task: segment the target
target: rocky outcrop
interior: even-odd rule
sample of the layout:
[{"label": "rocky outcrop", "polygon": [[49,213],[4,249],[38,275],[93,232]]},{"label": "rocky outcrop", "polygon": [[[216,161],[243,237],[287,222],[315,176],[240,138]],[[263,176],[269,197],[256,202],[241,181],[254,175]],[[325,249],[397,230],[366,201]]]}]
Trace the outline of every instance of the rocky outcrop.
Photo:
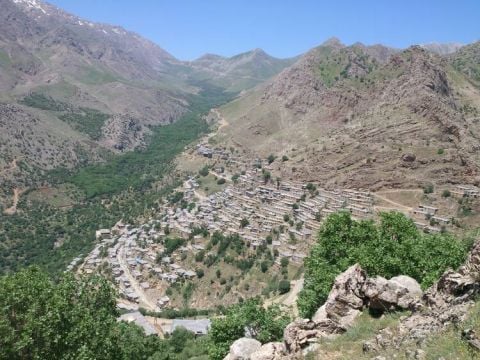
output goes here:
[{"label": "rocky outcrop", "polygon": [[443,330],[446,326],[463,321],[475,298],[479,294],[480,286],[479,282],[480,276],[480,240],[474,247],[464,265],[457,271],[447,270],[435,284],[425,292],[421,303],[417,304],[419,311],[415,311],[412,315],[402,320],[395,332],[395,337],[388,329],[380,331],[374,339],[364,343],[364,351],[370,352],[391,347],[396,347],[405,342],[412,342],[420,346],[430,334]]},{"label": "rocky outcrop", "polygon": [[223,360],[247,360],[251,359],[251,355],[257,351],[261,349],[261,343],[255,339],[249,338],[240,338],[233,343],[230,347],[230,351],[228,355]]},{"label": "rocky outcrop", "polygon": [[320,322],[329,319],[337,323],[339,327],[345,329],[351,325],[356,317],[358,316],[364,307],[365,301],[363,288],[367,279],[365,271],[357,263],[338,276],[335,280],[334,284],[325,304],[316,312],[312,319],[315,322]]},{"label": "rocky outcrop", "polygon": [[367,307],[372,310],[385,311],[390,311],[398,309],[412,309],[415,307],[423,293],[418,283],[413,279],[407,276],[402,276],[399,281],[398,277],[388,280],[382,277],[377,277],[369,279],[364,284],[363,289],[364,295],[368,302]]},{"label": "rocky outcrop", "polygon": [[[381,311],[399,309],[415,308],[423,294],[419,285],[414,279],[407,276],[399,276],[388,280],[381,277],[368,278],[366,273],[359,264],[355,264],[336,277],[331,291],[325,303],[315,314],[312,319],[299,319],[289,324],[284,331],[284,343],[269,343],[264,345],[255,352],[248,355],[242,355],[243,347],[243,343],[250,339],[240,339],[232,345],[230,353],[226,359],[250,359],[262,360],[291,359],[297,356],[301,358],[301,353],[314,348],[319,339],[333,337],[345,332],[353,324],[355,319],[365,309],[369,307],[373,309]],[[240,355],[245,357],[235,357]]]},{"label": "rocky outcrop", "polygon": [[281,342],[273,342],[262,345],[260,349],[255,352],[250,356],[250,360],[280,360],[284,358],[287,354],[285,344]]}]

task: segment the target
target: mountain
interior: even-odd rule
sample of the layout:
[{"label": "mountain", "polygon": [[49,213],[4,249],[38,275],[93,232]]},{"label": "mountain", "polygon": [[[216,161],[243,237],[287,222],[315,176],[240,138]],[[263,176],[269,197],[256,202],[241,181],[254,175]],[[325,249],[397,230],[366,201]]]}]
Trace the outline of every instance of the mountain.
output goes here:
[{"label": "mountain", "polygon": [[[172,123],[201,103],[214,103],[234,96],[241,91],[251,87],[279,72],[290,62],[272,58],[258,50],[223,61],[219,68],[212,65],[212,70],[205,62],[193,63],[179,61],[156,44],[118,26],[95,23],[67,13],[54,6],[39,0],[0,0],[0,127],[0,173],[9,188],[31,186],[43,171],[61,167],[70,168],[108,159],[114,154],[145,146],[155,126]],[[11,165],[18,161],[26,165],[17,167],[15,176]]]},{"label": "mountain", "polygon": [[359,44],[345,46],[337,41],[329,41],[307,53],[294,64],[284,70],[265,86],[221,108],[222,113],[229,126],[223,126],[217,140],[229,146],[236,146],[252,156],[272,154],[276,156],[289,158],[284,170],[274,176],[325,182],[325,186],[378,189],[382,187],[419,186],[434,182],[471,183],[478,180],[479,165],[477,152],[480,129],[478,125],[480,90],[476,85],[478,43],[461,49],[451,57],[441,57],[418,46],[399,51],[378,46],[372,47]]},{"label": "mountain", "polygon": [[435,53],[439,55],[446,55],[454,53],[460,49],[463,45],[464,44],[453,42],[455,43],[431,43],[419,45],[425,49]]},{"label": "mountain", "polygon": [[212,54],[207,54],[191,62],[190,65],[200,73],[197,76],[202,79],[206,79],[216,85],[225,88],[229,91],[236,92],[253,87],[267,80],[278,73],[286,67],[293,63],[296,59],[280,59],[272,57],[260,49],[256,49],[228,58]]}]

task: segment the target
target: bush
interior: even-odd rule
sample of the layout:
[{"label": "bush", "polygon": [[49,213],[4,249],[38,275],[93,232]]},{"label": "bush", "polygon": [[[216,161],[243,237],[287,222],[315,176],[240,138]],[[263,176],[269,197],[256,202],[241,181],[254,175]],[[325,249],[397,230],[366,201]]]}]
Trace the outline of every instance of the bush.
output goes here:
[{"label": "bush", "polygon": [[284,294],[289,292],[290,290],[290,281],[286,280],[281,280],[278,285],[278,290],[280,294]]},{"label": "bush", "polygon": [[442,192],[442,196],[446,198],[451,196],[451,192],[447,189],[446,189]]},{"label": "bush", "polygon": [[263,274],[264,273],[267,271],[268,271],[269,265],[270,264],[266,261],[262,261],[260,265],[260,268]]},{"label": "bush", "polygon": [[282,161],[285,162],[289,160],[288,156],[287,155],[283,155],[282,157]]},{"label": "bush", "polygon": [[371,277],[378,275],[388,278],[402,274],[411,276],[417,280],[424,289],[429,286],[448,268],[456,268],[465,260],[469,245],[464,241],[459,241],[446,234],[431,235],[421,233],[416,227],[412,220],[400,213],[393,212],[380,214],[380,222],[377,226],[372,220],[355,221],[351,218],[350,213],[342,212],[329,216],[320,229],[318,242],[312,249],[304,263],[305,269],[305,285],[299,296],[298,305],[301,317],[310,317],[326,299],[336,276],[355,263],[359,263]]},{"label": "bush", "polygon": [[203,277],[204,275],[204,270],[202,269],[197,269],[196,272],[196,274],[199,279]]},{"label": "bush", "polygon": [[272,154],[270,154],[267,159],[268,163],[269,164],[273,163],[275,160],[275,156]]},{"label": "bush", "polygon": [[221,178],[217,180],[217,184],[220,185],[222,185],[226,183],[226,180],[223,178]]},{"label": "bush", "polygon": [[439,148],[437,151],[437,154],[440,155],[444,154],[444,149],[443,148]]},{"label": "bush", "polygon": [[208,166],[204,166],[200,171],[199,169],[199,174],[203,177],[204,177],[208,176],[209,172],[209,168]]},{"label": "bush", "polygon": [[263,343],[274,341],[280,341],[283,337],[283,330],[291,319],[277,306],[271,306],[265,309],[258,298],[247,300],[240,304],[234,306],[228,310],[225,317],[213,319],[208,337],[209,347],[209,358],[215,360],[221,360],[225,357],[229,350],[230,345],[236,340],[244,336],[246,331],[254,338]]},{"label": "bush", "polygon": [[429,194],[434,192],[434,186],[431,184],[429,184],[425,186],[423,190],[425,194]]}]

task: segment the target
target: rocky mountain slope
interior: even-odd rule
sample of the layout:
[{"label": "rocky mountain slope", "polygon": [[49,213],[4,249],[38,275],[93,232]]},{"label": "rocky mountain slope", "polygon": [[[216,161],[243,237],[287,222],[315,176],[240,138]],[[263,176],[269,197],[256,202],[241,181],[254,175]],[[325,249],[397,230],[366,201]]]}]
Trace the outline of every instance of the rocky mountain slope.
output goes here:
[{"label": "rocky mountain slope", "polygon": [[374,189],[382,187],[421,186],[429,182],[447,182],[458,183],[478,181],[478,153],[480,89],[475,76],[480,43],[471,44],[445,59],[416,45],[401,52],[379,46],[370,47],[358,44],[346,47],[334,39],[309,52],[293,65],[283,71],[267,85],[223,107],[222,112],[229,126],[223,127],[217,141],[236,146],[248,152],[289,158],[290,170],[277,175],[286,178],[320,179],[330,186],[365,187]]}]

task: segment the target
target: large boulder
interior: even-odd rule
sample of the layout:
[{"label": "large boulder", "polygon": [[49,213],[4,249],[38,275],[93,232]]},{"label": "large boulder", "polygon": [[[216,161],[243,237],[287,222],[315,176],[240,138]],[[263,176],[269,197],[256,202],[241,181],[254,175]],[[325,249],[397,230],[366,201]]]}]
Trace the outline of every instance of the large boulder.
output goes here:
[{"label": "large boulder", "polygon": [[233,343],[230,347],[230,353],[226,356],[224,360],[250,360],[250,356],[261,348],[261,343],[255,339],[249,338],[240,338]]},{"label": "large boulder", "polygon": [[336,277],[334,284],[324,305],[318,309],[312,319],[313,321],[318,323],[324,320],[329,319],[337,323],[340,327],[345,329],[352,325],[355,319],[361,312],[364,306],[364,296],[362,289],[367,278],[365,271],[361,268],[359,264],[355,264]]},{"label": "large boulder", "polygon": [[382,277],[368,278],[363,287],[363,291],[367,305],[371,310],[388,311],[398,309],[413,309],[419,301],[423,294],[419,285],[414,279],[407,276],[399,276],[388,280]]},{"label": "large boulder", "polygon": [[250,360],[280,360],[285,358],[286,352],[286,348],[284,342],[273,342],[262,345],[260,349],[255,352],[250,356]]},{"label": "large boulder", "polygon": [[423,296],[423,292],[421,288],[419,283],[414,279],[411,277],[404,275],[401,275],[393,277],[388,281],[398,284],[398,285],[406,288],[411,296],[417,297],[420,298]]}]

